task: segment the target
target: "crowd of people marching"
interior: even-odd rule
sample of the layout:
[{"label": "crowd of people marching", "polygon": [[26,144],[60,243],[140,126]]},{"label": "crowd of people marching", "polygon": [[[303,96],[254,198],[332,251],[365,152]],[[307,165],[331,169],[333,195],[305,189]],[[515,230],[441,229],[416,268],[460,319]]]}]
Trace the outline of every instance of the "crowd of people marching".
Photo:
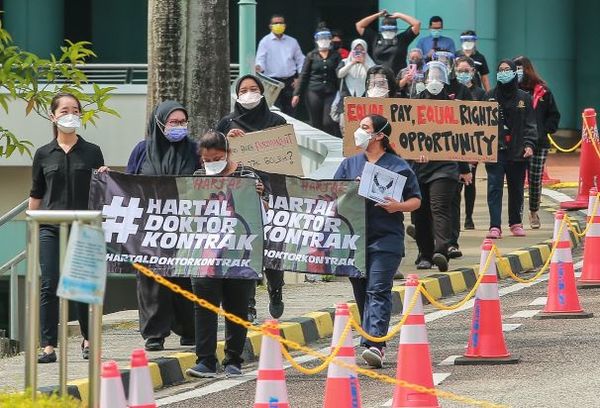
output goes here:
[{"label": "crowd of people marching", "polygon": [[[299,103],[306,105],[312,126],[339,137],[343,132],[343,98],[348,97],[497,101],[500,110],[498,162],[486,163],[489,218],[488,238],[502,238],[502,198],[504,181],[508,188],[508,229],[513,236],[523,237],[524,180],[528,171],[530,228],[540,228],[539,211],[542,173],[549,147],[547,135],[556,131],[560,115],[550,89],[526,56],[500,60],[496,66],[497,87],[491,88],[488,63],[477,47],[477,34],[470,29],[461,33],[459,50],[452,39],[443,35],[443,19],[436,15],[429,20],[429,35],[421,37],[414,48],[408,48],[421,32],[421,22],[406,14],[384,10],[356,21],[357,36],[346,50],[340,33],[320,23],[314,34],[315,48],[304,55],[295,39],[285,34],[285,17],[276,14],[270,19],[270,33],[259,42],[256,57],[256,71],[282,82],[284,87],[275,104],[283,113],[293,116]],[[391,311],[391,288],[404,254],[404,213],[410,213],[411,222],[405,232],[415,239],[420,253],[415,261],[417,269],[448,271],[450,259],[462,256],[459,243],[462,193],[465,201],[464,229],[474,229],[475,179],[478,164],[428,160],[425,154],[413,162],[400,158],[390,145],[391,125],[382,115],[365,116],[354,134],[355,145],[362,151],[342,162],[334,178],[354,180],[360,176],[367,161],[407,177],[402,201],[391,200],[377,204],[367,199],[367,270],[365,279],[350,279],[365,329],[371,336],[381,336],[387,333]],[[149,117],[146,137],[133,148],[127,167],[127,173],[145,175],[217,175],[255,178],[257,193],[267,205],[268,192],[258,174],[231,158],[228,139],[285,124],[285,119],[268,108],[261,80],[252,74],[241,77],[235,86],[236,100],[232,113],[215,122],[214,130],[202,135],[189,135],[187,109],[176,101],[162,101]],[[108,171],[100,148],[76,134],[81,125],[82,106],[74,95],[57,93],[49,107],[54,136],[51,142],[37,150],[34,157],[29,209],[87,209],[91,170]],[[196,346],[197,365],[187,372],[194,377],[214,377],[216,373],[217,316],[174,293],[145,276],[137,276],[137,294],[140,313],[140,331],[148,351],[163,350],[165,338],[173,332],[179,335],[181,346]],[[43,225],[40,232],[41,298],[41,363],[56,362],[58,301],[56,294],[59,275],[58,228]],[[255,320],[255,281],[241,279],[169,278],[180,286],[242,318]],[[242,356],[247,329],[227,321],[224,369],[229,377],[241,374]],[[283,271],[265,270],[272,317],[279,318],[283,313]],[[372,367],[382,367],[385,344],[364,341],[363,359]],[[78,305],[83,358],[89,358],[87,305]],[[399,32],[398,19],[409,25]]]}]

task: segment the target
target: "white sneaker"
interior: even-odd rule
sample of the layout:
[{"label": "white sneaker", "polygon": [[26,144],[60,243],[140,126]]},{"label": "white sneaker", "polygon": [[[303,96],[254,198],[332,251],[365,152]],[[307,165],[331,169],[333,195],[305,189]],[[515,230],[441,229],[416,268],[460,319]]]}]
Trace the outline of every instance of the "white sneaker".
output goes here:
[{"label": "white sneaker", "polygon": [[364,360],[370,367],[377,368],[382,368],[384,359],[384,350],[373,346],[371,346],[363,351],[362,356]]}]

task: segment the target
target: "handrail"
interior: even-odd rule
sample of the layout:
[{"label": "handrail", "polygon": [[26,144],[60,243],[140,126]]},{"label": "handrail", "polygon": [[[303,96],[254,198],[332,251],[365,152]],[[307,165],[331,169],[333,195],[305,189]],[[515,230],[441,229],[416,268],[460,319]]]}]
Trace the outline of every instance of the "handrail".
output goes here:
[{"label": "handrail", "polygon": [[13,219],[21,213],[26,209],[27,209],[28,203],[28,199],[27,199],[22,202],[16,206],[0,217],[0,227],[2,226]]},{"label": "handrail", "polygon": [[24,250],[18,254],[14,257],[5,263],[4,265],[0,266],[0,276],[5,274],[6,272],[11,270],[12,267],[18,264],[22,261],[26,259],[26,251]]}]

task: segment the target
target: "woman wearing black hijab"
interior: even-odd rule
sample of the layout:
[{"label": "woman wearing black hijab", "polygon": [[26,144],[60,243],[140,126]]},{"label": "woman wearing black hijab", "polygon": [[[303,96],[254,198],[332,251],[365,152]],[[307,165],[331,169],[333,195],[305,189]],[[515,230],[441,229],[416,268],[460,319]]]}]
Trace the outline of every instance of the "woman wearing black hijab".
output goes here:
[{"label": "woman wearing black hijab", "polygon": [[[128,162],[127,173],[152,176],[175,175],[192,175],[199,167],[199,160],[196,149],[196,144],[187,137],[188,113],[182,105],[174,101],[164,101],[157,106],[150,117],[147,130],[147,138],[139,143],[132,152]],[[180,342],[182,346],[195,346],[194,331],[194,316],[193,303],[143,275],[137,274],[137,291],[140,319],[140,332],[146,341],[145,348],[149,351],[159,351],[164,349],[164,339],[173,331],[181,336]],[[190,278],[168,278],[188,291],[192,291]],[[175,197],[177,193],[161,190],[161,196],[167,198]],[[162,255],[167,256],[166,251],[162,250]]]},{"label": "woman wearing black hijab", "polygon": [[[284,118],[270,111],[264,96],[264,87],[262,83],[257,77],[248,74],[240,78],[236,85],[236,92],[237,98],[233,112],[221,119],[215,129],[229,137],[243,136],[248,132],[253,132],[284,125],[287,123]],[[267,279],[269,296],[269,311],[272,317],[278,318],[283,314],[284,306],[282,299],[282,288],[284,284],[283,271],[265,269],[265,275]],[[252,321],[256,318],[255,299],[255,286],[250,300],[248,320]]]},{"label": "woman wearing black hijab", "polygon": [[516,71],[516,65],[510,60],[501,60],[497,69],[497,86],[485,95],[484,100],[497,101],[499,105],[498,160],[496,163],[486,163],[486,169],[488,177],[488,192],[487,197],[490,216],[490,227],[487,238],[497,239],[501,238],[503,185],[505,176],[508,190],[508,201],[509,225],[512,235],[520,237],[525,235],[522,223],[522,211],[524,196],[524,181],[528,158],[533,155],[538,136],[535,113],[533,109],[531,96],[526,92],[519,89]]}]

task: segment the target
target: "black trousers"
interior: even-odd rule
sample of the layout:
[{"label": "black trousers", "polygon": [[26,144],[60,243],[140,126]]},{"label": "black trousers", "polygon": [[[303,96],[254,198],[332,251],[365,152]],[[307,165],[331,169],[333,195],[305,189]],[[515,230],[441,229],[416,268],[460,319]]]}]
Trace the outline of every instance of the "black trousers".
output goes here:
[{"label": "black trousers", "polygon": [[476,178],[477,164],[471,166],[472,180],[474,181],[469,185],[464,185],[465,208],[465,212],[466,218],[472,218],[473,214],[476,195],[476,184],[475,182]]},{"label": "black trousers", "polygon": [[426,184],[420,184],[422,198],[421,207],[414,212],[415,216],[415,224],[417,244],[422,258],[430,261],[434,253],[440,253],[447,256],[447,250],[452,237],[452,202],[456,194],[458,181],[451,179],[438,179]]},{"label": "black trousers", "polygon": [[[246,320],[248,312],[248,303],[252,290],[255,286],[255,280],[237,279],[197,278],[192,280],[194,295],[204,299],[216,306],[221,306],[226,311]],[[195,331],[197,363],[202,363],[211,369],[215,370],[217,361],[216,353],[217,343],[218,315],[196,304],[195,309]],[[241,365],[243,361],[242,355],[248,329],[225,319],[225,360],[221,363],[225,366],[229,364]]]},{"label": "black trousers", "polygon": [[[271,269],[265,269],[264,271],[267,282],[269,292],[276,290],[280,290],[284,285],[284,273],[285,272]],[[249,300],[249,307],[255,308],[256,304],[255,295],[256,297],[256,285],[254,285],[251,290],[251,294]]]},{"label": "black trousers", "polygon": [[291,100],[294,92],[293,83],[295,79],[293,76],[288,78],[273,78],[284,83],[284,88],[280,92],[274,104],[276,106],[285,114],[294,117],[296,109],[291,106]]},{"label": "black trousers", "polygon": [[340,132],[339,125],[330,118],[330,109],[336,94],[335,92],[331,93],[326,93],[316,92],[308,90],[305,94],[306,96],[306,105],[308,112],[311,126],[332,135],[339,135]]},{"label": "black trousers", "polygon": [[[41,278],[40,297],[40,310],[41,344],[42,347],[50,346],[57,347],[58,339],[59,299],[56,294],[60,275],[60,265],[59,228],[54,226],[41,226],[39,238]],[[77,313],[79,323],[82,336],[86,341],[88,338],[88,317],[89,305],[85,303],[75,302],[70,302],[70,308],[74,306]]]},{"label": "black trousers", "polygon": [[[175,293],[152,279],[138,273],[137,278],[137,292],[140,321],[140,333],[144,339],[162,339],[168,337],[172,331],[184,338],[193,339],[194,335],[193,319],[194,315],[194,306],[192,302],[180,295]],[[191,292],[192,287],[190,278],[167,278],[172,282]]]},{"label": "black trousers", "polygon": [[466,218],[472,218],[476,193],[475,182],[476,166],[470,166],[472,175],[473,182],[469,185],[464,185],[464,183],[458,183],[457,192],[452,203],[452,237],[450,243],[451,246],[460,247],[458,242],[460,234],[461,206],[462,192],[464,188],[465,202],[465,208]]}]

